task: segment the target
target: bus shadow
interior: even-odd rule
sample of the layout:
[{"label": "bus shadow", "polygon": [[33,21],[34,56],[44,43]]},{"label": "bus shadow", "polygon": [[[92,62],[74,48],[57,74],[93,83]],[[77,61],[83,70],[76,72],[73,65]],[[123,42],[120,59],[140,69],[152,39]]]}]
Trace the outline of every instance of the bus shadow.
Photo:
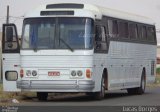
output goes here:
[{"label": "bus shadow", "polygon": [[[48,100],[44,102],[51,102],[49,103],[54,102],[88,102],[99,101],[97,100],[96,100],[92,97],[85,94],[73,94],[67,95],[69,94],[65,95],[64,92],[62,95],[61,93],[56,96],[52,95],[49,95]],[[130,95],[125,91],[120,91],[118,92],[106,92],[104,100],[110,100],[114,99],[125,98],[133,96],[138,96],[136,95]],[[40,101],[39,101],[37,97],[26,97],[22,99],[24,100],[22,101],[26,101],[31,102],[29,101],[38,102],[42,102]],[[146,95],[151,94],[147,92],[143,95]]]},{"label": "bus shadow", "polygon": [[[96,100],[92,97],[84,94],[81,95],[77,96],[76,95],[74,96],[69,96],[61,98],[54,98],[56,97],[52,98],[52,97],[47,99],[49,100],[46,102],[89,102],[98,101]],[[122,92],[116,93],[118,92],[114,93],[116,92],[109,92],[111,93],[106,93],[105,96],[104,100],[113,99],[125,97],[127,97],[132,96],[130,95],[126,92]]]}]

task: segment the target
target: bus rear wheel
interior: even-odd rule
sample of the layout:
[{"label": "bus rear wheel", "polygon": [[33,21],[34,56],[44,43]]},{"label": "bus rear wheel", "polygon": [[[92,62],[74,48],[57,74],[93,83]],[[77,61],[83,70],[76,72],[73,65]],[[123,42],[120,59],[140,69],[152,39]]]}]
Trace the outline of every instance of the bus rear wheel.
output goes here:
[{"label": "bus rear wheel", "polygon": [[131,88],[127,89],[128,93],[128,94],[135,95],[133,94],[141,95],[145,92],[146,84],[145,71],[143,70],[141,79],[141,83],[140,87],[136,88]]},{"label": "bus rear wheel", "polygon": [[37,97],[39,101],[47,101],[48,93],[46,92],[37,92]]}]

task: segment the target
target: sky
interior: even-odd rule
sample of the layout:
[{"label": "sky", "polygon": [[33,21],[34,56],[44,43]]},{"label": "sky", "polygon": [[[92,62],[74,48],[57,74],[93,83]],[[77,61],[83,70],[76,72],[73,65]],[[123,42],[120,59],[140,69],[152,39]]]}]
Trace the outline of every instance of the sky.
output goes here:
[{"label": "sky", "polygon": [[[86,3],[99,5],[101,6],[119,10],[123,11],[140,15],[145,16],[150,18],[155,22],[157,31],[158,43],[159,45],[160,43],[160,0],[59,0],[58,2],[61,3],[69,2],[80,3]],[[0,0],[0,32],[2,29],[2,24],[5,23],[6,19],[6,8],[8,4],[10,7],[10,22],[17,24],[19,36],[20,34],[21,36],[22,25],[23,17],[26,13],[31,11],[38,7],[40,5],[48,3],[57,3],[57,1],[58,0]]]}]

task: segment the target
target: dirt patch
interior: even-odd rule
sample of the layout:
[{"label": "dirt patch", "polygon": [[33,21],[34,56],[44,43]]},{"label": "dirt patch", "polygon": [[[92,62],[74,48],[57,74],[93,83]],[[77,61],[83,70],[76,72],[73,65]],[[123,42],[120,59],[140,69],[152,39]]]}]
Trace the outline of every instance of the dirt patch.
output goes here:
[{"label": "dirt patch", "polygon": [[30,92],[19,92],[21,93],[17,92],[19,93],[15,92],[5,92],[3,91],[3,87],[1,83],[0,85],[0,105],[3,104],[18,103],[23,102],[23,99],[26,99],[30,97],[36,97],[36,93]]}]

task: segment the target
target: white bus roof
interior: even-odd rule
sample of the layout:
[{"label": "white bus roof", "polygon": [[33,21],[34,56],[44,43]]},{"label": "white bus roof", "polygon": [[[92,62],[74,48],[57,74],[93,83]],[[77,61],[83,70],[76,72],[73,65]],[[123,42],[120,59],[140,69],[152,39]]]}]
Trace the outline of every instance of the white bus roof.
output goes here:
[{"label": "white bus roof", "polygon": [[[56,17],[54,16],[56,15],[50,16],[52,15],[46,16],[41,16],[41,11],[73,11],[75,12],[74,16],[77,17],[90,17],[96,19],[102,19],[103,14],[105,16],[116,18],[132,21],[135,21],[136,22],[148,24],[155,25],[154,21],[151,19],[150,18],[138,15],[129,13],[127,12],[117,10],[108,8],[106,8],[99,6],[87,4],[80,4],[83,5],[85,6],[82,8],[67,8],[69,7],[65,8],[52,8],[46,9],[47,5],[64,4],[78,4],[80,3],[57,3],[53,4],[49,4],[43,5],[38,8],[35,10],[31,11],[31,13],[29,13],[25,16],[26,18],[37,17]],[[64,15],[58,15],[62,17]],[[57,17],[57,14],[56,16]],[[65,16],[66,18],[66,15]],[[73,15],[72,16],[73,18]]]},{"label": "white bus roof", "polygon": [[111,17],[122,19],[132,21],[143,23],[148,24],[154,25],[155,24],[153,20],[147,17],[142,16],[135,14],[127,12],[121,11],[114,9],[106,8],[102,7],[98,7],[101,11],[103,15],[105,15]]}]

